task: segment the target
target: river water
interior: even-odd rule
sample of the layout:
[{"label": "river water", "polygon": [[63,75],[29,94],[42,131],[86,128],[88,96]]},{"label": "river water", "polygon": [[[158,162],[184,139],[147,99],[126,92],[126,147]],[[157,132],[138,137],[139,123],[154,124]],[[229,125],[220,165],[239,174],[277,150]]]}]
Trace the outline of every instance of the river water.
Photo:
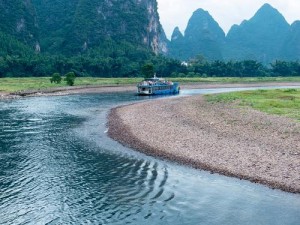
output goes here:
[{"label": "river water", "polygon": [[[300,195],[291,194],[236,179],[217,175],[146,156],[124,147],[107,137],[106,116],[109,109],[116,106],[146,99],[148,98],[135,96],[131,93],[119,93],[117,94],[93,94],[47,97],[39,97],[1,101],[0,106],[0,225],[23,224],[77,224],[153,224],[230,225],[234,224],[293,225],[300,225]],[[215,92],[216,90],[185,91],[181,95]]]}]

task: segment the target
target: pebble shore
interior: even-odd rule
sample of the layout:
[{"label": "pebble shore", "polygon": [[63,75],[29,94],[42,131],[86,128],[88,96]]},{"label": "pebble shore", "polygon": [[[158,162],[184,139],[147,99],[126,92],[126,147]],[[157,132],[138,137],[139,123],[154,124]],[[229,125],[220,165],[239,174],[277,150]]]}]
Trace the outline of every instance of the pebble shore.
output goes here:
[{"label": "pebble shore", "polygon": [[119,107],[111,110],[108,121],[108,135],[112,138],[127,146],[149,155],[174,161],[197,168],[262,184],[273,188],[295,193],[300,193],[300,123],[288,118],[266,114],[250,108],[242,108],[235,104],[213,103],[207,102],[203,96],[193,96],[178,98],[164,99],[140,103]]}]

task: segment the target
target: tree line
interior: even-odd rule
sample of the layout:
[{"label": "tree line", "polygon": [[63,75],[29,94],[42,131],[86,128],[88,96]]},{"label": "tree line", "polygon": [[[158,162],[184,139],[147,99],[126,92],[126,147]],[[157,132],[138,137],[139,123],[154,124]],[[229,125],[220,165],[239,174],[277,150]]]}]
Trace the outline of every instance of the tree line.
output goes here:
[{"label": "tree line", "polygon": [[[228,62],[218,60],[210,62],[204,60],[200,58],[192,61],[185,64],[187,69],[185,75],[189,77],[196,77],[200,76],[205,77],[207,76],[210,77],[214,76],[219,77],[275,77],[279,76],[283,77],[288,76],[300,76],[300,61],[285,61],[277,60],[272,63],[265,65],[257,61],[253,60],[231,61],[226,61]],[[173,76],[185,76],[182,74],[177,74],[173,73]]]},{"label": "tree line", "polygon": [[253,60],[235,61],[223,62],[225,61],[214,61],[210,62],[204,61],[193,61],[185,63],[172,59],[161,56],[151,56],[150,59],[146,57],[136,61],[126,57],[103,57],[81,56],[70,57],[60,56],[52,56],[36,55],[26,57],[8,56],[0,57],[0,77],[29,77],[50,76],[55,73],[65,74],[69,72],[73,72],[78,76],[107,77],[141,77],[141,68],[146,64],[153,64],[154,70],[158,76],[169,77],[256,77],[281,76],[300,76],[300,61],[295,61],[291,62],[285,61],[276,61],[268,65],[264,65],[259,62]]}]

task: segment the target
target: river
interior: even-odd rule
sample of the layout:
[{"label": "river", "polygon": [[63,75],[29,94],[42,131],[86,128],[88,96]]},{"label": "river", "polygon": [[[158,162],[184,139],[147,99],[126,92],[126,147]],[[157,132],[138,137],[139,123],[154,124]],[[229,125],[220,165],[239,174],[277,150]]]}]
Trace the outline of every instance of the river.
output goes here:
[{"label": "river", "polygon": [[[38,97],[0,101],[0,225],[45,224],[49,225],[56,224],[158,224],[225,225],[233,224],[296,225],[300,224],[300,195],[287,193],[238,179],[226,177],[195,169],[147,156],[124,147],[107,137],[106,117],[109,109],[116,106],[147,99],[147,97],[139,97],[129,93],[119,93],[115,94],[88,94],[64,96]],[[205,93],[211,93],[217,90],[183,91],[182,95]]]}]

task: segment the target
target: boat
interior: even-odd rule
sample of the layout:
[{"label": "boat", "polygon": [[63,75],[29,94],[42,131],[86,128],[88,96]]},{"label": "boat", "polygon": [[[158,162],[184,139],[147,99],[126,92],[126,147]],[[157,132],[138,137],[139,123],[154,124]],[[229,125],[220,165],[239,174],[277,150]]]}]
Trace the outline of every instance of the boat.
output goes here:
[{"label": "boat", "polygon": [[161,95],[174,94],[178,94],[180,90],[180,87],[178,82],[174,82],[168,81],[162,78],[157,78],[155,74],[153,78],[151,78],[145,79],[145,80],[137,84],[137,94],[140,95]]}]

